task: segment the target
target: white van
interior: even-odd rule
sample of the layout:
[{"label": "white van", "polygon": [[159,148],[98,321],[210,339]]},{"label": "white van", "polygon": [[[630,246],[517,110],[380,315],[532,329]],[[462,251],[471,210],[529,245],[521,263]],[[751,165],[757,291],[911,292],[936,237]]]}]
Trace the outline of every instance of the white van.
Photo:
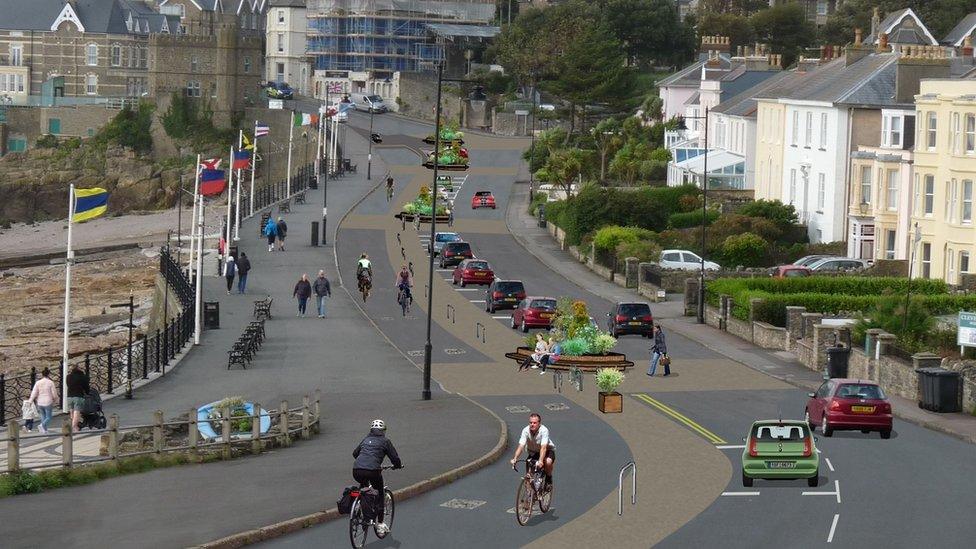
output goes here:
[{"label": "white van", "polygon": [[379,113],[387,112],[388,109],[383,100],[379,95],[358,93],[350,94],[350,98],[354,105],[354,107],[357,111],[361,111]]}]

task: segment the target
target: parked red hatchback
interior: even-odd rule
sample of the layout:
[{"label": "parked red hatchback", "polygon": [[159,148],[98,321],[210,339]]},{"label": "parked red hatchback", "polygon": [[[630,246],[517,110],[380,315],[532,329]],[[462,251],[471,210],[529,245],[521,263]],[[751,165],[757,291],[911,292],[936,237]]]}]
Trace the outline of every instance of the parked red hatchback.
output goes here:
[{"label": "parked red hatchback", "polygon": [[496,201],[491,191],[477,191],[472,198],[471,205],[472,209],[482,208],[487,207],[487,208],[496,209]]},{"label": "parked red hatchback", "polygon": [[772,277],[777,278],[807,277],[812,275],[812,271],[807,267],[795,265],[783,265],[774,268],[773,270]]},{"label": "parked red hatchback", "polygon": [[557,310],[557,303],[556,299],[550,297],[530,296],[522,300],[513,312],[511,319],[511,327],[514,329],[520,329],[524,332],[528,332],[529,328],[550,328]]},{"label": "parked red hatchback", "polygon": [[860,430],[864,433],[878,431],[884,439],[890,438],[892,427],[892,414],[891,406],[881,388],[874,382],[856,379],[836,378],[825,381],[817,392],[807,394],[810,398],[806,406],[805,417],[811,429],[819,425],[824,436],[829,438],[835,430]]},{"label": "parked red hatchback", "polygon": [[465,259],[453,270],[453,279],[452,283],[464,287],[468,284],[479,284],[486,285],[491,283],[494,279],[494,272],[487,261],[479,259]]}]

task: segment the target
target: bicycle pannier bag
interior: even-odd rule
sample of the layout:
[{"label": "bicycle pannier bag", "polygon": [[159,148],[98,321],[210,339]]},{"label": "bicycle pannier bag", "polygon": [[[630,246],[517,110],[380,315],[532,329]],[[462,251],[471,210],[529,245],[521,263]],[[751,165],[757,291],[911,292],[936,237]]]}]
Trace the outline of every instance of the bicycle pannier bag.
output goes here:
[{"label": "bicycle pannier bag", "polygon": [[344,489],[341,497],[337,502],[338,512],[343,515],[350,514],[353,501],[352,492],[359,490],[358,486],[352,485],[354,486],[349,486]]},{"label": "bicycle pannier bag", "polygon": [[371,487],[365,487],[360,490],[360,504],[362,508],[363,516],[365,520],[370,521],[375,519],[375,510],[379,495],[377,491]]}]

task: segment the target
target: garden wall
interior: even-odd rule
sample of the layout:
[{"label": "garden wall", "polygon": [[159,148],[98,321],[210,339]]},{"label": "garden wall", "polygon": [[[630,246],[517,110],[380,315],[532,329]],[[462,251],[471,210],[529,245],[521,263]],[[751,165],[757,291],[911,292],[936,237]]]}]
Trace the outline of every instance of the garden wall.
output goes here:
[{"label": "garden wall", "polygon": [[765,349],[782,350],[790,350],[789,334],[786,329],[774,326],[764,322],[753,322],[753,328],[752,339],[753,343]]}]

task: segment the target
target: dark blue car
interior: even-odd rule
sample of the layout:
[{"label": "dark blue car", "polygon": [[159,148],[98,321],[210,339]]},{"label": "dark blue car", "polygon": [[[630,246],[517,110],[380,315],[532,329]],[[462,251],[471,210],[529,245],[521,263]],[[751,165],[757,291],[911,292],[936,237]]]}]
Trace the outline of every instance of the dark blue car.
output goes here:
[{"label": "dark blue car", "polygon": [[283,82],[277,83],[269,80],[266,85],[266,92],[268,97],[276,99],[293,99],[294,91],[288,84]]}]

